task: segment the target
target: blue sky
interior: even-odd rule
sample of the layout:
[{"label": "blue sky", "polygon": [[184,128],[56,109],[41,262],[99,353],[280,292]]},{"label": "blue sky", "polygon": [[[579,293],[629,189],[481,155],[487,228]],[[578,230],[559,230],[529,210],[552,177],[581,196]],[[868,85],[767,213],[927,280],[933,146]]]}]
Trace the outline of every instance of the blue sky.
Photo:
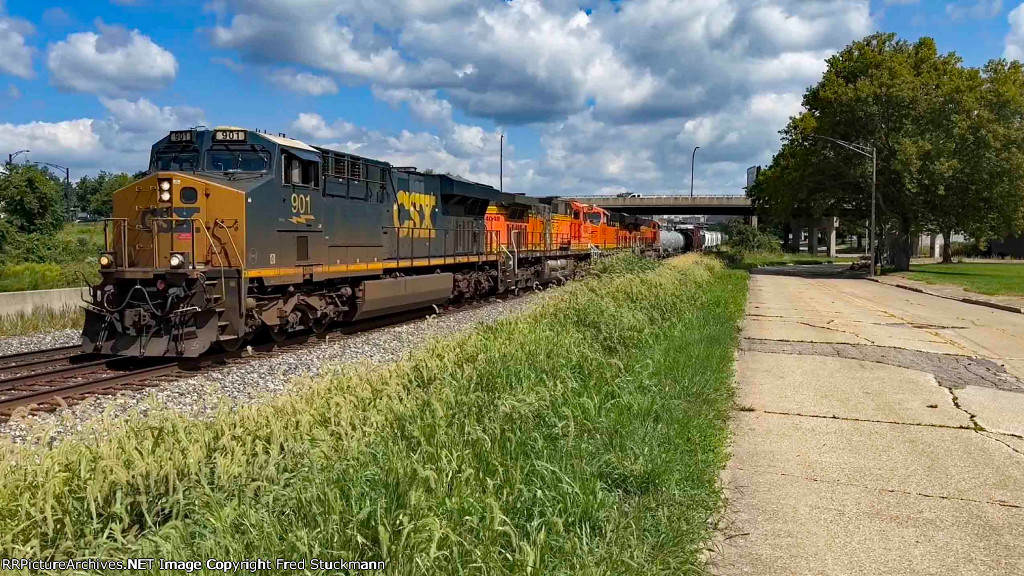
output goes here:
[{"label": "blue sky", "polygon": [[145,167],[148,146],[167,131],[200,123],[265,129],[406,165],[454,172],[496,185],[499,134],[505,133],[505,189],[538,194],[637,192],[665,194],[689,189],[690,151],[698,145],[695,189],[710,194],[739,193],[747,165],[767,163],[777,146],[777,132],[799,107],[800,94],[822,73],[824,59],[850,41],[881,29],[911,39],[931,35],[943,51],[957,51],[970,66],[1003,56],[1020,57],[1024,43],[1024,13],[1016,1],[834,0],[688,0],[600,1],[584,7],[570,0],[201,0],[98,0],[86,2],[0,1],[0,154],[30,147],[29,159],[67,164],[77,176],[104,169],[133,171]]}]

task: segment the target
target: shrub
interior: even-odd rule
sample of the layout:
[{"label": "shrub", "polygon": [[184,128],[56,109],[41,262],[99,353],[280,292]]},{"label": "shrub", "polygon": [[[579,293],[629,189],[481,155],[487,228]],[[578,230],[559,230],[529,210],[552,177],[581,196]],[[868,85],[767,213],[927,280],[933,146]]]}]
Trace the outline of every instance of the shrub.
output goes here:
[{"label": "shrub", "polygon": [[730,222],[726,229],[728,247],[730,251],[739,252],[751,252],[771,254],[782,254],[781,241],[774,236],[742,222]]}]

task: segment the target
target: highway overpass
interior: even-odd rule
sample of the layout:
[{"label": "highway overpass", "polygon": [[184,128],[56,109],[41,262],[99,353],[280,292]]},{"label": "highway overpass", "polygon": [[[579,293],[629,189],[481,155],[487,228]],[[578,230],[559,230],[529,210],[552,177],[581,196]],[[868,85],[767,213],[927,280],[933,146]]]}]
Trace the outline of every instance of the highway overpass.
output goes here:
[{"label": "highway overpass", "polygon": [[583,203],[596,205],[609,210],[636,215],[726,215],[749,216],[754,215],[755,211],[749,199],[744,196],[696,196],[692,197],[684,195],[662,195],[658,196],[627,197],[609,196],[583,196],[566,198]]}]

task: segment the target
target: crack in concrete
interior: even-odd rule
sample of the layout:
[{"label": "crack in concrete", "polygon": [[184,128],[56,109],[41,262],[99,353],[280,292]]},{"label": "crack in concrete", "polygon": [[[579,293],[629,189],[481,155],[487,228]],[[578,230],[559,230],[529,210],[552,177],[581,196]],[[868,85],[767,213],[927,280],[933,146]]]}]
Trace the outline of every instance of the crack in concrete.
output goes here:
[{"label": "crack in concrete", "polygon": [[929,373],[934,375],[940,386],[952,389],[972,385],[1016,392],[1024,392],[1024,382],[1006,371],[1004,367],[989,359],[874,345],[843,343],[827,343],[743,338],[739,347],[741,351],[797,355],[812,355],[866,361]]},{"label": "crack in concrete", "polygon": [[854,422],[871,423],[893,425],[919,427],[973,431],[973,427],[917,422],[908,422],[862,418],[831,415],[809,414],[805,413],[764,410],[753,408],[738,410],[745,412],[758,412],[766,414],[774,415],[821,419]]},{"label": "crack in concrete", "polygon": [[941,500],[954,501],[977,504],[984,504],[1016,509],[1024,509],[1024,505],[1000,500],[983,500],[953,496],[880,487],[837,480],[822,479],[796,474],[792,474],[784,472],[742,468],[742,467],[735,468],[741,471],[786,477],[819,483],[873,490],[889,493],[937,499]]},{"label": "crack in concrete", "polygon": [[958,397],[952,388],[947,388],[951,398],[953,406],[958,410],[968,416],[969,420],[972,424],[974,432],[980,432],[985,431],[985,429],[978,421],[976,415],[962,407]]},{"label": "crack in concrete", "polygon": [[[844,330],[831,326],[826,325],[824,326],[815,324],[805,321],[794,321],[794,323],[805,325],[814,328],[833,331],[835,332],[849,335],[864,341],[872,345],[876,344],[873,341],[863,336],[850,331]],[[826,324],[831,324],[835,320],[831,320]]]},{"label": "crack in concrete", "polygon": [[[997,434],[988,430],[988,434],[986,434],[979,432],[979,434],[1002,444],[1018,455],[1024,456],[1024,451],[1019,450],[1010,444],[996,437],[988,435],[991,434]],[[1007,434],[1002,434],[1012,437],[1021,438],[1020,436]]]}]

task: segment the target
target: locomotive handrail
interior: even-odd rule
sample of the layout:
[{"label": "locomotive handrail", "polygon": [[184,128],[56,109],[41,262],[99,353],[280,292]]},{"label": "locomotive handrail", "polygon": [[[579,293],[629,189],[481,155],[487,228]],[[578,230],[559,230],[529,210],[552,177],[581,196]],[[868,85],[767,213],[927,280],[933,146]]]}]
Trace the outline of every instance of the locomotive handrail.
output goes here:
[{"label": "locomotive handrail", "polygon": [[123,223],[121,227],[122,241],[121,246],[123,254],[122,257],[122,265],[126,268],[128,263],[127,256],[127,234],[128,218],[117,218],[112,217],[103,219],[104,225],[104,251],[112,251],[110,245],[107,235],[107,226],[108,222],[114,223],[114,233],[116,233],[118,226],[118,222]]},{"label": "locomotive handrail", "polygon": [[225,223],[223,219],[215,219],[215,226],[218,225],[224,228],[235,255],[239,267],[243,266],[242,265],[242,259],[233,240],[230,230]]}]

